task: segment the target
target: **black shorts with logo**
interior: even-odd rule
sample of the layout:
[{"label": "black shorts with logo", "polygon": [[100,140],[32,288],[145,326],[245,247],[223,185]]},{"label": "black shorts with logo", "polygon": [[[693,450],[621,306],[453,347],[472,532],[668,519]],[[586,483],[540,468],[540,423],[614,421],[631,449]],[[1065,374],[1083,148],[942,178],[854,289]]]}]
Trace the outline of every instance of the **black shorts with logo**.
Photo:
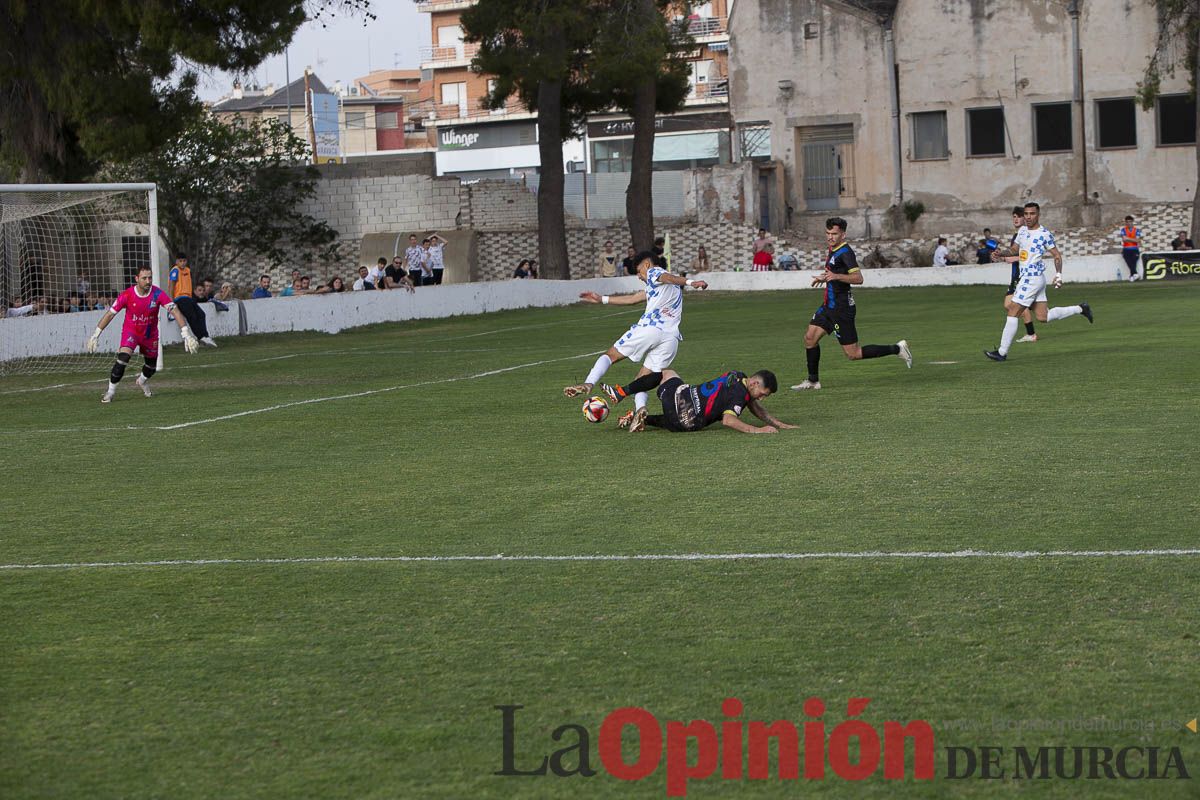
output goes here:
[{"label": "black shorts with logo", "polygon": [[657,389],[657,395],[663,404],[662,427],[667,430],[677,432],[684,432],[694,430],[695,415],[687,398],[691,387],[678,377],[673,377],[661,383]]},{"label": "black shorts with logo", "polygon": [[822,305],[811,318],[811,323],[834,335],[842,345],[851,345],[859,342],[855,323],[856,310],[854,305],[830,309]]}]

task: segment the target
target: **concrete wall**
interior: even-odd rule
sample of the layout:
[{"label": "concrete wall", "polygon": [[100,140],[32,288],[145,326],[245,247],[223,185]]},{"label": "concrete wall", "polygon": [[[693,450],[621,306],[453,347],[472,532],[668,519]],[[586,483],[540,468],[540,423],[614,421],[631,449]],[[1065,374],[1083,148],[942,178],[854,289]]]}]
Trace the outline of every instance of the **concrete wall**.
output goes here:
[{"label": "concrete wall", "polygon": [[[579,291],[593,290],[605,294],[630,293],[643,286],[636,276],[575,281],[506,280],[422,289],[412,294],[403,291],[365,292],[242,301],[231,305],[231,311],[217,313],[210,304],[203,304],[211,336],[218,339],[237,335],[294,331],[318,331],[333,334],[346,329],[376,323],[457,316],[520,308],[564,306],[577,302]],[[92,312],[0,319],[0,360],[84,352],[82,347],[104,312]],[[1007,285],[1010,271],[1006,265],[967,267],[864,270],[864,288],[978,284]],[[784,290],[812,290],[810,272],[713,272],[698,275],[708,282],[711,290],[732,291]],[[1118,255],[1074,259],[1065,272],[1071,283],[1109,282],[1123,262]],[[100,352],[115,352],[119,345],[120,320],[113,321],[101,337]],[[179,330],[172,320],[163,324],[163,342],[169,345],[180,343]]]},{"label": "concrete wall", "polygon": [[[902,174],[905,199],[919,200],[931,211],[950,213],[1004,207],[1029,199],[1065,206],[1069,225],[1097,224],[1092,211],[1084,207],[1083,160],[1070,153],[1033,155],[1033,103],[1070,101],[1072,94],[1071,24],[1064,3],[1057,0],[899,0],[894,25],[901,111]],[[798,126],[841,122],[854,125],[854,197],[843,199],[842,208],[890,206],[893,180],[888,65],[884,63],[883,29],[875,18],[832,0],[745,0],[735,6],[731,19],[731,101],[737,122],[769,121],[772,125],[772,156],[784,162],[791,205],[804,211],[801,162],[795,140]],[[1137,148],[1098,151],[1095,100],[1133,96],[1157,37],[1156,9],[1153,3],[1124,0],[1091,0],[1080,4],[1085,97],[1082,125],[1087,138],[1087,201],[1106,205],[1191,200],[1197,178],[1193,147],[1157,147],[1155,112],[1137,110]],[[1009,148],[1003,157],[967,157],[967,108],[1004,106]],[[912,113],[946,111],[949,157],[936,160],[913,160]],[[1186,69],[1163,79],[1163,93],[1187,92]],[[805,22],[818,25],[818,38],[804,39]],[[791,80],[795,88],[790,96],[779,89],[779,80]]]}]

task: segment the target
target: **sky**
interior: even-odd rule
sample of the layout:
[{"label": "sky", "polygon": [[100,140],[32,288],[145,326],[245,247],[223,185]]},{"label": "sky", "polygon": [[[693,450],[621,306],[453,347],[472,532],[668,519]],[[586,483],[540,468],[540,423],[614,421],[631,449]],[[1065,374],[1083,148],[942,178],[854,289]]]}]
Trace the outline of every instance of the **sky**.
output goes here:
[{"label": "sky", "polygon": [[[419,67],[419,47],[431,43],[429,15],[418,12],[412,0],[372,0],[371,9],[378,19],[365,23],[362,18],[340,17],[329,20],[323,29],[319,23],[309,22],[298,31],[287,52],[290,70],[285,70],[284,54],[267,59],[245,82],[264,86],[271,82],[282,88],[288,71],[293,81],[302,75],[305,67],[310,66],[326,85],[332,87],[337,80],[350,87],[353,79],[367,75],[372,69],[415,69]],[[216,72],[200,78],[199,96],[204,100],[215,101],[229,94],[235,76],[226,73]]]}]

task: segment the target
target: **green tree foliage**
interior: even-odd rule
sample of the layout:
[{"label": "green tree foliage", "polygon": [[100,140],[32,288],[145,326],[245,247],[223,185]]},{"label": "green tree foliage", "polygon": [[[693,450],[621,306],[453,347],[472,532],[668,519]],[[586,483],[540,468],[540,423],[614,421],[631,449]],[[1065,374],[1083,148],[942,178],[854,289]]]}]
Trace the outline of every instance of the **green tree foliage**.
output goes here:
[{"label": "green tree foliage", "polygon": [[201,111],[195,92],[198,70],[219,69],[237,73],[250,70],[270,55],[282,51],[304,20],[339,12],[361,13],[370,19],[369,0],[51,0],[0,0],[0,142],[21,161],[25,179],[80,179],[89,176],[100,162],[118,160],[151,150],[177,134]]},{"label": "green tree foliage", "polygon": [[495,76],[496,83],[486,102],[491,108],[500,108],[514,95],[538,115],[539,153],[542,166],[538,194],[538,256],[544,277],[569,278],[564,211],[563,140],[579,129],[588,112],[596,108],[597,96],[588,79],[588,53],[605,4],[596,0],[482,0],[462,14],[464,40],[481,45],[472,66],[480,72]]},{"label": "green tree foliage", "polygon": [[133,182],[149,181],[159,185],[159,229],[172,252],[186,252],[199,271],[215,273],[246,258],[264,259],[275,267],[288,262],[334,261],[338,256],[338,232],[300,210],[301,204],[313,196],[319,172],[306,164],[308,145],[282,122],[276,120],[224,123],[205,113],[193,119],[175,138],[149,153],[106,171],[106,179]]},{"label": "green tree foliage", "polygon": [[[1138,91],[1139,99],[1144,109],[1151,109],[1159,95],[1163,76],[1174,76],[1179,69],[1186,69],[1193,98],[1197,98],[1197,89],[1200,85],[1200,0],[1153,0],[1158,11],[1159,34],[1155,49],[1151,55]],[[1191,229],[1193,236],[1200,230],[1200,134],[1196,145],[1197,167],[1197,189],[1194,195]],[[1200,103],[1197,103],[1196,130],[1200,133]]]}]

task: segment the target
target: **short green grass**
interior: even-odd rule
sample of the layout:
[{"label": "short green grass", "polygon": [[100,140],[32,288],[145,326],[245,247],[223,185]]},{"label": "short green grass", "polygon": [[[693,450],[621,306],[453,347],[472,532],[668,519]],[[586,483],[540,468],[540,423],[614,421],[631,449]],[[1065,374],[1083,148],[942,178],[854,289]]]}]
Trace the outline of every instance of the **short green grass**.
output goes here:
[{"label": "short green grass", "polygon": [[[664,720],[722,720],[721,700],[740,697],[747,719],[804,721],[803,700],[823,697],[829,730],[844,720],[848,697],[871,697],[866,721],[928,719],[938,735],[935,781],[692,781],[688,796],[1010,796],[1196,796],[1193,781],[946,781],[945,746],[1179,746],[1191,774],[1200,772],[1200,734],[1131,729],[1147,719],[1183,724],[1200,713],[1198,556],[1120,558],[737,561],[265,563],[0,571],[0,795],[6,797],[664,797],[665,767],[639,783],[618,782],[601,769],[595,739],[608,711],[640,705]],[[826,339],[820,393],[781,392],[765,405],[801,429],[755,438],[717,427],[701,433],[626,435],[613,422],[589,426],[559,388],[578,379],[639,312],[588,306],[366,327],[334,336],[296,334],[233,339],[191,358],[174,349],[149,401],[126,379],[113,405],[100,406],[100,374],[4,379],[0,387],[0,564],[354,556],[537,555],[1197,548],[1200,284],[1067,287],[1054,300],[1089,299],[1098,317],[1039,325],[1040,343],[1015,345],[1009,363],[986,362],[1004,320],[996,287],[859,291],[859,328],[864,344],[909,339],[917,361],[909,372],[897,358],[852,364]],[[733,369],[773,368],[786,386],[804,377],[803,333],[816,293],[688,294],[678,371],[696,381]],[[517,704],[517,763],[526,768],[554,750],[553,729],[574,722],[590,730],[593,778],[501,777],[500,704]],[[168,431],[159,427],[384,388],[366,396],[295,405]],[[622,363],[609,376],[627,381],[634,368]],[[66,381],[53,391],[16,391]]]}]

